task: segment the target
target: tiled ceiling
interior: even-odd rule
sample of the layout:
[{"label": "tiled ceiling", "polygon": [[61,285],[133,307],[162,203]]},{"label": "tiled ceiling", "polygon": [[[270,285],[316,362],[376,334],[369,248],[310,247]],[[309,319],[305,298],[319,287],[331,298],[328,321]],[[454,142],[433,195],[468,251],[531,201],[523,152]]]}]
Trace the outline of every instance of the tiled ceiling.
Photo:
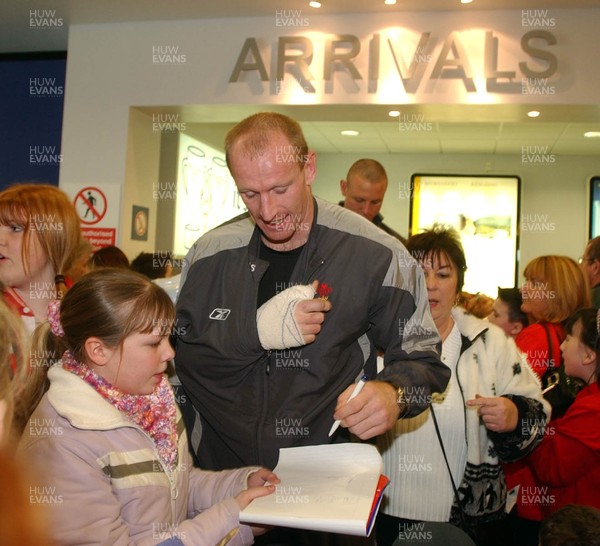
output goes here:
[{"label": "tiled ceiling", "polygon": [[[149,116],[156,113],[178,114],[178,119],[186,122],[186,132],[216,147],[222,147],[224,136],[236,121],[261,109],[269,109],[288,114],[301,122],[310,146],[320,153],[409,153],[519,155],[536,150],[544,150],[538,153],[561,155],[600,155],[600,139],[583,138],[585,131],[600,131],[600,108],[588,106],[559,106],[541,108],[550,120],[530,119],[526,116],[527,107],[503,105],[484,106],[452,105],[452,113],[447,112],[448,108],[420,106],[403,108],[407,119],[423,121],[401,122],[386,115],[390,108],[379,105],[366,105],[358,109],[354,106],[336,105],[258,107],[250,105],[189,105],[185,107],[139,107]],[[342,136],[341,131],[349,129],[359,131],[358,136]],[[460,118],[474,120],[470,122],[443,121],[456,118],[460,111]],[[588,117],[589,121],[581,121],[582,116]]]}]

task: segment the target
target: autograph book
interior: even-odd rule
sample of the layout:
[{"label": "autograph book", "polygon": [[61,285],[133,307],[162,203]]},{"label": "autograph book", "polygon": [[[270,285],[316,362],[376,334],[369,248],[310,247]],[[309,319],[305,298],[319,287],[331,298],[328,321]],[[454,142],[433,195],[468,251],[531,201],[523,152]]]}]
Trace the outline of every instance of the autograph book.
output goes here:
[{"label": "autograph book", "polygon": [[278,464],[274,471],[281,480],[273,494],[253,500],[240,514],[241,522],[332,532],[358,536],[369,536],[372,529],[385,487],[390,480],[382,474],[382,459],[376,448],[370,444],[350,443],[332,444],[281,449]]}]

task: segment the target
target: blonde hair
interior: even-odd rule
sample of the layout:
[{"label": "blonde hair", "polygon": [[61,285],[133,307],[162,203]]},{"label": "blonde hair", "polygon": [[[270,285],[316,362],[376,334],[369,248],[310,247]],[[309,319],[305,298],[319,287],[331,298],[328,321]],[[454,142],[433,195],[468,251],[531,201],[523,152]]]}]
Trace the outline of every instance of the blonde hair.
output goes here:
[{"label": "blonde hair", "polygon": [[544,283],[544,289],[553,294],[553,298],[547,298],[547,304],[543,316],[534,318],[554,323],[563,322],[578,309],[590,306],[590,294],[588,280],[576,262],[571,257],[555,255],[548,255],[535,258],[528,263],[524,271],[524,275],[527,280]]},{"label": "blonde hair", "polygon": [[[82,236],[79,219],[75,208],[66,194],[54,186],[43,184],[16,184],[0,192],[0,225],[18,225],[24,229],[22,252],[23,265],[26,274],[30,274],[29,251],[32,237],[36,236],[48,261],[52,267],[55,275],[62,275],[73,265],[81,245]],[[57,279],[57,291],[64,291],[64,281]]]},{"label": "blonde hair", "polygon": [[15,404],[19,399],[27,370],[28,342],[20,317],[7,306],[0,297],[0,402],[4,402],[6,410],[0,428],[4,432],[0,439],[0,447],[9,445],[13,435],[13,417],[15,410]]},{"label": "blonde hair", "polygon": [[125,338],[134,333],[149,333],[158,328],[163,336],[171,331],[175,318],[175,310],[171,299],[163,289],[142,275],[127,269],[119,268],[100,268],[85,275],[68,291],[60,305],[60,322],[64,331],[64,336],[58,337],[53,334],[47,321],[40,325],[34,333],[30,376],[25,397],[27,410],[19,424],[24,425],[48,387],[47,370],[61,358],[65,350],[69,350],[79,362],[87,362],[85,343],[88,338],[97,337],[109,348],[121,348]]},{"label": "blonde hair", "polygon": [[1,543],[6,544],[24,546],[47,546],[56,545],[49,537],[47,521],[48,517],[41,504],[30,502],[30,490],[27,475],[34,471],[30,466],[16,459],[9,453],[0,449],[0,496],[0,529],[2,533]]}]

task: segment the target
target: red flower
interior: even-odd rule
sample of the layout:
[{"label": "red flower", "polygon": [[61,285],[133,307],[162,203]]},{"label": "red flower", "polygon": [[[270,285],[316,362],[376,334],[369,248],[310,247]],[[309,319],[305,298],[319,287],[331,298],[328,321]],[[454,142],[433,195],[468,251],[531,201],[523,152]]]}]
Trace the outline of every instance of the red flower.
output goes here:
[{"label": "red flower", "polygon": [[317,290],[318,296],[322,299],[328,299],[329,294],[334,290],[325,283],[321,283]]}]

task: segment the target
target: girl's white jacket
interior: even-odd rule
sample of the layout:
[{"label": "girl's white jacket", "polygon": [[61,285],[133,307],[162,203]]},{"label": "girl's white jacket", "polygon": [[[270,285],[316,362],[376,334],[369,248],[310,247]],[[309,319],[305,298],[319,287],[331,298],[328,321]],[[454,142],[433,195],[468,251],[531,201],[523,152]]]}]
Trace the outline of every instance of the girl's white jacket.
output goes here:
[{"label": "girl's white jacket", "polygon": [[182,418],[178,410],[179,454],[177,468],[172,472],[166,471],[159,459],[150,436],[99,395],[93,388],[78,377],[57,365],[49,370],[50,387],[28,422],[20,444],[21,455],[32,465],[29,481],[30,502],[43,504],[49,512],[52,536],[58,545],[104,545],[109,546],[169,544],[204,546],[253,544],[251,528],[239,524],[239,508],[234,496],[247,487],[247,476],[257,468],[210,472],[193,468]]}]

